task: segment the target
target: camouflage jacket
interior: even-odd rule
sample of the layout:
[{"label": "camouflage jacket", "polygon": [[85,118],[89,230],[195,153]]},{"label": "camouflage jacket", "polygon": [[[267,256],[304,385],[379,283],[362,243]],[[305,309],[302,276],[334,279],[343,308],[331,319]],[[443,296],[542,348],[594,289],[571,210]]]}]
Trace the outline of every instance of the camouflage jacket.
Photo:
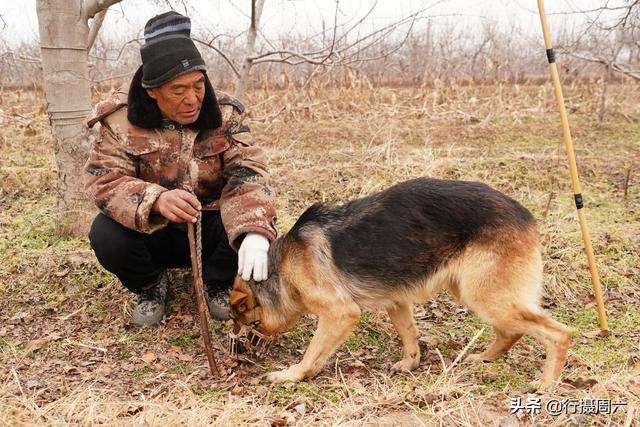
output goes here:
[{"label": "camouflage jacket", "polygon": [[170,189],[181,188],[195,193],[205,210],[220,210],[223,223],[232,247],[238,249],[240,237],[249,232],[257,232],[272,240],[276,237],[274,194],[266,167],[266,156],[263,150],[255,145],[245,121],[244,106],[228,95],[218,94],[218,102],[222,116],[222,125],[214,129],[198,131],[166,121],[157,129],[145,129],[134,126],[127,119],[127,89],[117,91],[108,100],[98,103],[87,120],[88,127],[101,123],[98,138],[92,143],[88,160],[85,166],[85,182],[87,191],[102,212],[125,226],[138,232],[151,233],[167,225],[167,219],[150,210],[161,193]]}]

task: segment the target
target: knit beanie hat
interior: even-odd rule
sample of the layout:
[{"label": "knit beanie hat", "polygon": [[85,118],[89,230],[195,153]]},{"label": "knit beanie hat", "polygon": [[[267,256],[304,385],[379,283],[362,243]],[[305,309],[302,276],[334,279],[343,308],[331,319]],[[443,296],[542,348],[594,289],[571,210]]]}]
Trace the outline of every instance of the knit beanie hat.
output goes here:
[{"label": "knit beanie hat", "polygon": [[141,48],[142,65],[143,71],[142,87],[146,89],[157,87],[187,72],[198,70],[206,71],[205,63],[190,36],[191,27],[190,19],[174,11],[170,11],[151,18],[145,26],[144,31],[145,44]]}]

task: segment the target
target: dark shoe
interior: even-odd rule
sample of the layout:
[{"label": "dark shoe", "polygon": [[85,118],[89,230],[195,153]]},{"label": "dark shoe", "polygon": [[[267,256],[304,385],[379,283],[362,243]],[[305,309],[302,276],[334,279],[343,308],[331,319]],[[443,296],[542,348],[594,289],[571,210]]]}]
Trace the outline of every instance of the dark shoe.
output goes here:
[{"label": "dark shoe", "polygon": [[166,298],[168,286],[168,281],[166,273],[162,273],[157,284],[142,292],[138,297],[138,302],[132,313],[132,321],[134,325],[141,326],[148,326],[158,324],[165,314]]},{"label": "dark shoe", "polygon": [[212,290],[206,289],[204,293],[208,309],[210,314],[213,319],[221,321],[225,321],[230,319],[228,311],[228,307],[230,295],[230,289],[220,290]]}]

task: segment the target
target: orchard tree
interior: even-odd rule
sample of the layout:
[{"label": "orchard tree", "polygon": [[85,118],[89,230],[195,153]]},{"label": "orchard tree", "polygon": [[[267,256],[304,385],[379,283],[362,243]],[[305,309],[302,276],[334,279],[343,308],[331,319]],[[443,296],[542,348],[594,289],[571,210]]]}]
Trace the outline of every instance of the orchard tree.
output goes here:
[{"label": "orchard tree", "polygon": [[[85,235],[91,219],[95,214],[95,209],[85,195],[81,169],[87,159],[89,144],[89,135],[84,122],[92,107],[87,55],[108,7],[121,0],[37,0],[36,4],[39,28],[44,87],[53,138],[58,177],[57,186],[56,230],[59,235],[81,236]],[[92,28],[89,27],[89,21],[93,18]]]}]

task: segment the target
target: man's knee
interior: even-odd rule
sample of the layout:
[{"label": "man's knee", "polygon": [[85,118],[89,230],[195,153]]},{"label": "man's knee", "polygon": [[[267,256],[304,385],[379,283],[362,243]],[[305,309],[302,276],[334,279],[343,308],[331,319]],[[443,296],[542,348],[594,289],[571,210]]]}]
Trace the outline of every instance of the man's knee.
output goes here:
[{"label": "man's knee", "polygon": [[114,220],[101,213],[96,216],[93,222],[89,234],[89,241],[99,261],[104,265],[105,263],[109,264],[117,259],[121,259],[128,256],[131,251],[136,249],[136,245],[137,241],[142,242],[143,236],[136,232],[125,227]]}]

